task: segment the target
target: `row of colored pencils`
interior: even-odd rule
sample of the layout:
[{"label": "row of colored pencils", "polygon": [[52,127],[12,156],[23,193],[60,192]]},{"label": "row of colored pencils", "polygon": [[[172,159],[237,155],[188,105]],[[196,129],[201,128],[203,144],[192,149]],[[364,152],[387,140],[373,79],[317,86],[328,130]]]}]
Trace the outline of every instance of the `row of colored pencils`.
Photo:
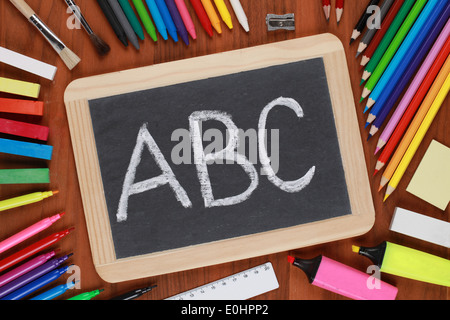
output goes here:
[{"label": "row of colored pencils", "polygon": [[[365,83],[361,100],[368,98],[364,112],[371,110],[367,118],[366,127],[370,126],[369,139],[384,127],[377,144],[375,154],[382,151],[378,159],[374,175],[386,166],[381,179],[379,190],[387,186],[384,201],[396,190],[405,173],[431,125],[444,102],[450,89],[450,0],[384,0],[380,8],[382,24],[368,42],[361,41],[358,51],[358,55],[364,52],[361,61],[361,68],[365,68],[362,77],[361,85]],[[377,1],[370,1],[371,5]]]},{"label": "row of colored pencils", "polygon": [[[344,0],[336,0],[336,8],[335,6],[336,18],[338,25],[342,17],[344,9]],[[327,22],[328,21],[329,21],[331,13],[331,0],[322,0],[322,5]]]}]

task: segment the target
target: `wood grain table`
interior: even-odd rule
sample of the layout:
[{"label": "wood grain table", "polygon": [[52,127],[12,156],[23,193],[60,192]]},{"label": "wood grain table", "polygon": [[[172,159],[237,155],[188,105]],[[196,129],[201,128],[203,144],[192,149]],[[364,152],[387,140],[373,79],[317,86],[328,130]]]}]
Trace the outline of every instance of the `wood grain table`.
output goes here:
[{"label": "wood grain table", "polygon": [[[197,29],[198,38],[187,46],[180,41],[175,44],[171,39],[154,43],[147,35],[138,52],[131,45],[126,48],[118,41],[95,0],[78,0],[78,4],[96,33],[109,43],[112,51],[105,58],[99,58],[83,29],[69,29],[71,15],[63,0],[28,0],[29,4],[46,23],[83,61],[70,72],[48,44],[8,1],[0,1],[0,45],[59,67],[54,81],[49,81],[8,66],[0,64],[0,76],[41,83],[40,99],[45,102],[45,113],[42,118],[6,115],[0,116],[50,126],[49,144],[55,147],[52,161],[42,161],[8,155],[0,154],[0,169],[48,167],[51,173],[51,185],[0,185],[0,198],[4,199],[36,191],[51,189],[61,191],[58,195],[41,203],[3,212],[0,216],[0,239],[19,231],[41,219],[60,212],[66,212],[64,218],[42,234],[34,237],[0,256],[2,258],[49,234],[74,225],[75,231],[56,246],[63,253],[74,253],[70,261],[80,268],[80,289],[77,293],[99,289],[105,289],[95,300],[105,300],[134,289],[157,284],[157,288],[138,299],[145,300],[159,300],[270,261],[273,265],[280,285],[278,289],[255,298],[261,300],[347,300],[341,296],[310,285],[302,271],[291,266],[287,260],[288,254],[308,258],[321,254],[363,271],[372,263],[368,260],[352,253],[351,245],[374,246],[385,240],[408,246],[449,259],[450,253],[448,249],[389,231],[389,227],[395,207],[400,207],[443,220],[450,221],[450,207],[443,211],[406,192],[406,188],[432,139],[450,146],[450,114],[448,97],[407,171],[397,191],[383,204],[383,193],[378,193],[380,175],[372,177],[377,159],[373,154],[377,138],[367,141],[368,131],[364,127],[363,105],[359,103],[362,89],[359,85],[362,72],[359,68],[360,60],[355,58],[358,41],[349,46],[352,31],[368,1],[348,1],[341,22],[337,25],[333,5],[330,22],[325,21],[320,0],[240,0],[249,18],[250,32],[246,34],[232,13],[234,29],[230,30],[223,25],[223,33],[210,38],[202,28],[190,4],[186,1]],[[105,283],[97,274],[93,266],[63,98],[65,89],[71,81],[84,77],[167,62],[318,34],[332,33],[342,40],[346,53],[366,160],[376,212],[376,221],[372,231],[360,237],[260,257],[246,260],[116,284]],[[449,300],[450,288],[420,282],[384,274],[381,279],[399,288],[397,299],[402,300]],[[296,31],[268,31],[264,20],[268,13],[280,14],[295,13]],[[76,294],[70,290],[58,299],[66,299]],[[0,97],[13,98],[11,95],[0,93]]]}]

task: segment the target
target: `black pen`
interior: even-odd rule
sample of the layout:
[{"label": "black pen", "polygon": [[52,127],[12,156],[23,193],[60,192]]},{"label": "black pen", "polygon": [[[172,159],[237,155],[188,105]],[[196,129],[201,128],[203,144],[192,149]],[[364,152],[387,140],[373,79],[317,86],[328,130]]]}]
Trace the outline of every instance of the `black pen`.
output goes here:
[{"label": "black pen", "polygon": [[155,286],[152,286],[144,288],[134,290],[124,294],[111,299],[112,300],[132,300],[137,298],[150,291],[154,288],[158,286],[157,285],[153,285]]}]

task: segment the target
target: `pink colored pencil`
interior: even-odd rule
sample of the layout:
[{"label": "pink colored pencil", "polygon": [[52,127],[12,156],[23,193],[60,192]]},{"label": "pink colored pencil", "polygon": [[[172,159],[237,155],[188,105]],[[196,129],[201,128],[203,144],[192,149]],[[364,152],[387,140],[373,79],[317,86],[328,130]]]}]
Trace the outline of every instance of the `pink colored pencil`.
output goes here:
[{"label": "pink colored pencil", "polygon": [[40,255],[18,267],[6,273],[0,277],[0,287],[14,280],[31,271],[40,266],[56,255],[57,251],[53,251]]},{"label": "pink colored pencil", "polygon": [[175,0],[176,5],[187,30],[193,39],[197,38],[195,27],[192,19],[185,3],[184,0]]},{"label": "pink colored pencil", "polygon": [[383,131],[379,139],[375,153],[376,154],[388,141],[415,95],[431,68],[436,59],[442,50],[448,54],[450,37],[450,21],[448,21],[422,65],[396,109],[389,122]]},{"label": "pink colored pencil", "polygon": [[61,213],[48,218],[46,218],[38,222],[16,234],[0,242],[0,253],[1,253],[9,249],[31,237],[44,230],[49,227],[58,220],[65,214]]}]

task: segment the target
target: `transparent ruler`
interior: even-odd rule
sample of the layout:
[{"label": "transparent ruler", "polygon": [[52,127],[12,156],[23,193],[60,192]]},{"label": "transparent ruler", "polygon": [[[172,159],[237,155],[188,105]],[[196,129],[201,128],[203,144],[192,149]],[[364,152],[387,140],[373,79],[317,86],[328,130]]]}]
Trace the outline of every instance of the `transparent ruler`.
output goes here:
[{"label": "transparent ruler", "polygon": [[276,276],[271,263],[269,262],[222,279],[182,293],[166,299],[167,300],[246,300],[264,293],[277,289],[279,286]]}]

